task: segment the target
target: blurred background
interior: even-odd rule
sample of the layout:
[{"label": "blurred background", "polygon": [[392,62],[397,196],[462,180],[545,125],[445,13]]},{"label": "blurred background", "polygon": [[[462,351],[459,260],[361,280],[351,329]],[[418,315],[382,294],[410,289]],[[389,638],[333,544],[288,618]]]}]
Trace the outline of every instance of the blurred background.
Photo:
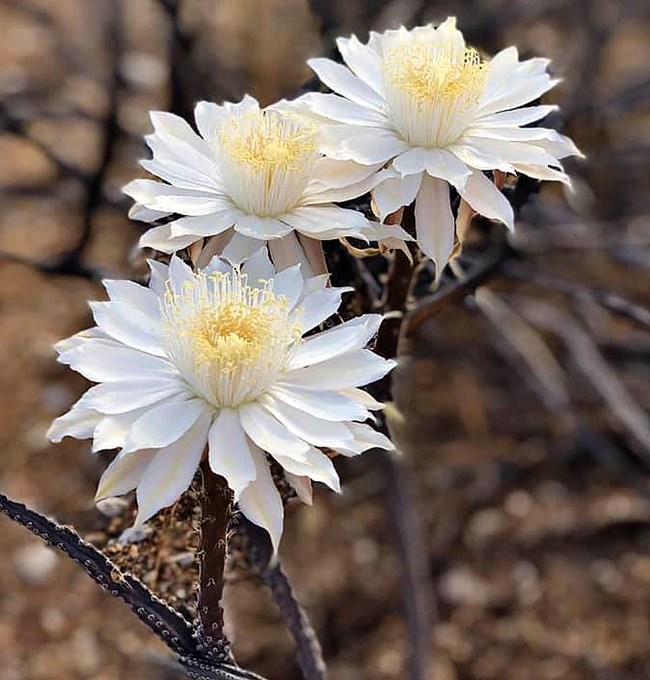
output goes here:
[{"label": "blurred background", "polygon": [[[0,490],[74,526],[178,607],[192,607],[193,535],[183,512],[166,512],[137,543],[115,542],[133,512],[129,505],[112,507],[113,518],[97,513],[92,503],[96,481],[108,458],[92,456],[85,441],[47,447],[44,430],[86,389],[83,380],[55,364],[52,343],[92,324],[85,300],[101,296],[99,276],[142,276],[144,263],[133,250],[140,227],[129,221],[120,186],[137,175],[151,108],[187,114],[198,98],[237,99],[248,91],[265,103],[294,95],[310,77],[305,58],[333,54],[335,36],[441,20],[454,13],[469,42],[489,53],[515,43],[523,56],[548,56],[564,82],[545,99],[563,107],[549,122],[572,136],[588,159],[570,164],[575,193],[547,185],[520,208],[516,241],[520,262],[468,303],[447,307],[420,328],[396,376],[397,432],[410,479],[398,502],[378,463],[367,456],[344,469],[345,494],[318,493],[314,508],[290,509],[283,549],[285,567],[320,636],[332,680],[394,680],[409,677],[409,636],[402,606],[402,587],[414,588],[396,546],[396,522],[413,520],[422,535],[418,565],[425,584],[415,593],[436,612],[423,644],[433,652],[434,680],[641,680],[650,677],[650,425],[649,315],[650,221],[650,5],[636,0],[177,0],[0,0],[0,315]],[[80,570],[0,518],[0,679],[5,680],[165,680],[164,647],[118,602],[107,598]],[[299,680],[291,642],[266,591],[254,580],[233,572],[226,593],[230,629],[239,663],[274,680]]]}]

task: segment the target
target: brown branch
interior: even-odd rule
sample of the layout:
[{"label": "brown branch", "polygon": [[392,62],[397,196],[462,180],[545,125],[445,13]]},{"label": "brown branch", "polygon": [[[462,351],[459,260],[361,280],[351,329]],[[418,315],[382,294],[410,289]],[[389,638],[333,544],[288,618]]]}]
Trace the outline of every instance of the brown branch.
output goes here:
[{"label": "brown branch", "polygon": [[272,563],[272,547],[267,532],[249,521],[244,515],[239,515],[235,531],[235,540],[240,558],[239,567],[261,578],[269,589],[274,600],[295,642],[298,662],[305,680],[325,680],[326,667],[318,639],[305,612],[293,594],[290,584],[279,563]]},{"label": "brown branch", "polygon": [[509,262],[502,267],[501,272],[507,277],[530,282],[567,294],[575,296],[587,295],[592,298],[603,307],[628,318],[643,326],[650,328],[650,310],[615,293],[599,288],[593,287],[580,283],[555,278],[535,269],[517,262]]},{"label": "brown branch", "polygon": [[650,463],[650,421],[641,407],[637,404],[611,367],[604,359],[593,341],[580,325],[569,315],[546,303],[537,302],[523,297],[516,305],[520,313],[533,324],[553,333],[562,339],[572,358],[585,377],[629,433],[642,447],[640,454]]}]

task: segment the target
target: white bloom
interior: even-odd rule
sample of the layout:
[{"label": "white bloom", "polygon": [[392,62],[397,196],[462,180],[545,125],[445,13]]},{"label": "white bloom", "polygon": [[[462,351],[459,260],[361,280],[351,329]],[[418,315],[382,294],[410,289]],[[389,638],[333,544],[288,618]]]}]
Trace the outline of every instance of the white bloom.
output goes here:
[{"label": "white bloom", "polygon": [[303,280],[298,265],[276,274],[263,248],[240,268],[234,268],[218,257],[198,274],[174,256],[169,267],[153,261],[149,288],[127,281],[105,281],[110,301],[90,303],[97,326],[58,343],[59,360],[98,384],[90,388],[68,413],[55,420],[47,436],[58,442],[65,436],[93,439],[93,450],[121,449],[100,480],[97,499],[116,496],[137,488],[138,525],[180,497],[190,483],[206,448],[212,470],[226,479],[243,514],[269,532],[276,550],[282,533],[283,509],[267,463],[266,453],[284,468],[287,478],[304,502],[311,502],[311,480],[322,482],[339,492],[339,480],[330,459],[319,446],[351,457],[373,446],[392,448],[390,441],[363,422],[381,405],[357,387],[381,378],[395,365],[364,348],[381,324],[380,315],[366,315],[307,338],[301,337],[336,312],[345,289],[327,287],[327,276]]},{"label": "white bloom", "polygon": [[[263,110],[252,97],[246,96],[240,103],[219,105],[200,101],[195,108],[196,133],[187,122],[175,115],[162,112],[150,113],[155,132],[146,138],[154,159],[142,161],[143,167],[167,183],[144,179],[133,180],[123,191],[136,201],[130,214],[133,218],[148,222],[178,214],[180,218],[146,231],[139,244],[170,254],[204,237],[224,234],[224,255],[236,263],[256,251],[264,241],[272,241],[271,254],[281,243],[286,249],[296,248],[294,230],[308,237],[320,240],[351,236],[374,240],[395,234],[394,228],[370,222],[359,212],[339,207],[333,203],[359,197],[381,180],[380,164],[362,165],[349,160],[336,160],[326,157],[322,151],[319,127],[307,112],[288,101]],[[400,229],[397,235],[410,238]]]},{"label": "white bloom", "polygon": [[393,175],[374,188],[373,195],[381,219],[415,200],[417,239],[422,250],[436,262],[438,271],[447,262],[454,245],[454,218],[450,208],[449,183],[475,211],[513,227],[513,212],[509,203],[481,171],[488,170],[523,173],[535,178],[569,182],[558,159],[580,153],[569,139],[547,128],[523,127],[546,116],[555,106],[521,107],[539,97],[558,83],[546,73],[548,60],[536,58],[521,62],[514,46],[500,52],[490,61],[485,61],[476,50],[467,47],[453,17],[436,28],[429,26],[372,33],[367,45],[353,37],[336,41],[347,67],[326,59],[311,59],[309,65],[336,94],[309,93],[300,100],[315,113],[338,123],[331,126],[330,143],[323,148],[330,156],[368,165],[387,164]]}]

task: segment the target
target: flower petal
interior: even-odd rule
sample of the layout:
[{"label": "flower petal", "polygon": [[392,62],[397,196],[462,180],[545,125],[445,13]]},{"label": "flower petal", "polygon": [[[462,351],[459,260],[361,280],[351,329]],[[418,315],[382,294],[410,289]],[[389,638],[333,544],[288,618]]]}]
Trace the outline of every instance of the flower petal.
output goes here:
[{"label": "flower petal", "polygon": [[140,237],[139,244],[139,248],[150,248],[167,254],[171,254],[192,244],[200,238],[193,234],[190,234],[177,237],[172,237],[170,224],[166,224],[149,229]]},{"label": "flower petal", "polygon": [[460,191],[461,195],[476,212],[489,218],[501,221],[510,229],[514,229],[514,213],[512,207],[505,197],[481,171],[474,171],[468,180],[464,188]]},{"label": "flower petal", "polygon": [[195,399],[173,400],[160,404],[149,409],[133,424],[128,433],[124,446],[124,450],[133,451],[145,448],[163,448],[175,442],[187,432],[208,410],[206,404],[201,399]]},{"label": "flower petal", "polygon": [[335,390],[360,386],[372,383],[382,378],[397,364],[393,361],[384,359],[370,351],[364,350],[355,350],[335,357],[334,359],[307,367],[289,371],[283,374],[283,382],[314,389]]},{"label": "flower petal", "polygon": [[354,438],[353,445],[347,449],[341,448],[336,451],[347,456],[354,456],[364,452],[371,448],[380,448],[386,450],[394,450],[395,446],[387,437],[370,426],[363,423],[349,423],[348,427]]},{"label": "flower petal", "polygon": [[210,414],[206,410],[187,432],[174,443],[159,451],[143,472],[137,489],[138,514],[135,525],[140,526],[161,509],[174,503],[190,485],[202,456],[206,444],[208,428],[210,423]]},{"label": "flower petal", "polygon": [[126,301],[90,302],[89,305],[92,311],[96,324],[105,332],[116,340],[130,347],[155,356],[165,357],[166,353],[162,346],[160,318],[156,319],[141,312]]},{"label": "flower petal", "polygon": [[[325,421],[280,401],[268,393],[259,399],[259,408],[266,413],[268,418],[279,421],[288,433],[315,446],[325,446],[335,448],[339,446],[344,447],[351,444],[352,436],[346,425],[340,422]],[[292,455],[291,451],[277,447],[271,454]],[[297,456],[291,456],[301,460],[305,459],[306,451]]]},{"label": "flower petal", "polygon": [[84,439],[92,437],[94,431],[97,425],[103,417],[100,413],[90,410],[84,406],[80,406],[78,401],[68,412],[55,419],[47,431],[47,438],[52,442],[57,443],[61,441],[64,437],[69,436],[78,439]]},{"label": "flower petal", "polygon": [[223,408],[218,414],[210,428],[208,437],[209,445],[209,458],[210,466],[213,472],[224,477],[234,494],[235,501],[237,501],[242,490],[248,486],[256,477],[256,470],[246,435],[242,427],[237,411],[229,408]]},{"label": "flower petal", "polygon": [[256,478],[241,492],[238,505],[241,511],[250,521],[264,529],[269,533],[274,552],[277,555],[283,529],[283,523],[284,511],[281,497],[273,481],[265,453],[252,443],[251,451],[256,468]]},{"label": "flower petal", "polygon": [[150,288],[128,280],[103,280],[102,282],[112,302],[122,302],[127,303],[152,319],[159,322],[160,318],[160,309],[158,297]]},{"label": "flower petal", "polygon": [[382,68],[380,56],[370,47],[361,43],[353,34],[349,39],[343,38],[339,38],[335,41],[344,61],[358,77],[366,83],[376,92],[383,96]]},{"label": "flower petal", "polygon": [[422,176],[422,172],[408,176],[398,176],[390,177],[373,189],[372,195],[378,210],[380,219],[384,221],[386,217],[403,206],[408,206],[414,201],[420,186]]},{"label": "flower petal", "polygon": [[341,492],[340,480],[333,464],[329,457],[314,447],[311,447],[306,456],[306,460],[297,460],[289,456],[278,454],[273,456],[276,461],[283,467],[285,471],[296,476],[303,476],[315,481],[323,483],[337,493]]},{"label": "flower petal", "polygon": [[361,421],[368,419],[370,415],[366,408],[359,403],[335,391],[329,391],[308,389],[292,385],[279,383],[267,393],[277,400],[320,419],[333,422],[348,421],[354,420]]},{"label": "flower petal", "polygon": [[422,251],[434,261],[436,268],[436,278],[439,278],[453,250],[455,235],[455,223],[450,203],[449,186],[444,180],[433,178],[427,175],[424,178],[415,203],[415,217],[417,240]]},{"label": "flower petal", "polygon": [[91,339],[60,355],[57,361],[69,366],[93,382],[105,382],[127,380],[135,375],[153,377],[165,377],[175,373],[172,365],[161,357],[157,357],[125,346],[111,340]]},{"label": "flower petal", "polygon": [[304,340],[288,364],[288,369],[292,370],[327,360],[352,350],[363,348],[376,333],[382,321],[382,316],[378,314],[368,314],[339,325],[334,328],[314,335]]},{"label": "flower petal", "polygon": [[321,58],[310,59],[306,62],[323,83],[335,92],[352,101],[363,106],[379,110],[384,106],[384,102],[377,92],[362,80],[352,73],[350,69],[329,59]]},{"label": "flower petal", "polygon": [[248,436],[262,449],[271,453],[278,452],[297,457],[304,457],[309,447],[307,443],[287,430],[288,429],[257,403],[246,403],[238,409],[242,426]]},{"label": "flower petal", "polygon": [[130,453],[118,453],[102,475],[100,479],[95,497],[96,502],[109,498],[123,495],[136,488],[142,479],[142,474],[158,452],[157,450],[143,450]]},{"label": "flower petal", "polygon": [[118,414],[153,405],[163,400],[185,394],[187,389],[181,381],[173,377],[167,378],[153,378],[139,379],[135,378],[118,382],[101,383],[90,388],[85,394],[85,403],[88,407],[108,415]]}]

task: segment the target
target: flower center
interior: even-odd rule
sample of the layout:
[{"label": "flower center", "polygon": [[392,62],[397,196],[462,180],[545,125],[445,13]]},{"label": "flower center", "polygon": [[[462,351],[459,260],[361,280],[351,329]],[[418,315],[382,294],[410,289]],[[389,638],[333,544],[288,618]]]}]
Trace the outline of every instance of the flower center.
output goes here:
[{"label": "flower center", "polygon": [[274,384],[300,340],[302,332],[301,324],[289,307],[286,297],[273,294],[271,281],[259,288],[248,285],[246,276],[236,270],[231,273],[195,274],[192,281],[186,282],[181,292],[176,291],[168,284],[163,305],[163,334],[168,355],[183,377],[197,394],[216,407],[234,407],[258,397]]},{"label": "flower center", "polygon": [[393,124],[407,142],[427,148],[438,148],[450,145],[458,139],[471,120],[479,101],[487,77],[487,65],[474,48],[460,49],[454,44],[441,40],[434,44],[428,44],[414,38],[390,49],[386,53],[383,68],[383,76],[388,106]]},{"label": "flower center", "polygon": [[255,363],[261,353],[271,319],[267,313],[258,308],[252,308],[243,303],[232,302],[224,305],[218,310],[207,307],[198,313],[193,326],[190,330],[196,355],[195,360],[198,366],[205,365],[214,367],[225,373],[234,372],[238,366]]},{"label": "flower center", "polygon": [[312,175],[314,164],[318,156],[315,127],[298,116],[288,112],[268,110],[251,112],[241,116],[232,118],[223,125],[216,140],[222,180],[237,207],[250,214],[261,216],[278,216],[295,207]]}]

